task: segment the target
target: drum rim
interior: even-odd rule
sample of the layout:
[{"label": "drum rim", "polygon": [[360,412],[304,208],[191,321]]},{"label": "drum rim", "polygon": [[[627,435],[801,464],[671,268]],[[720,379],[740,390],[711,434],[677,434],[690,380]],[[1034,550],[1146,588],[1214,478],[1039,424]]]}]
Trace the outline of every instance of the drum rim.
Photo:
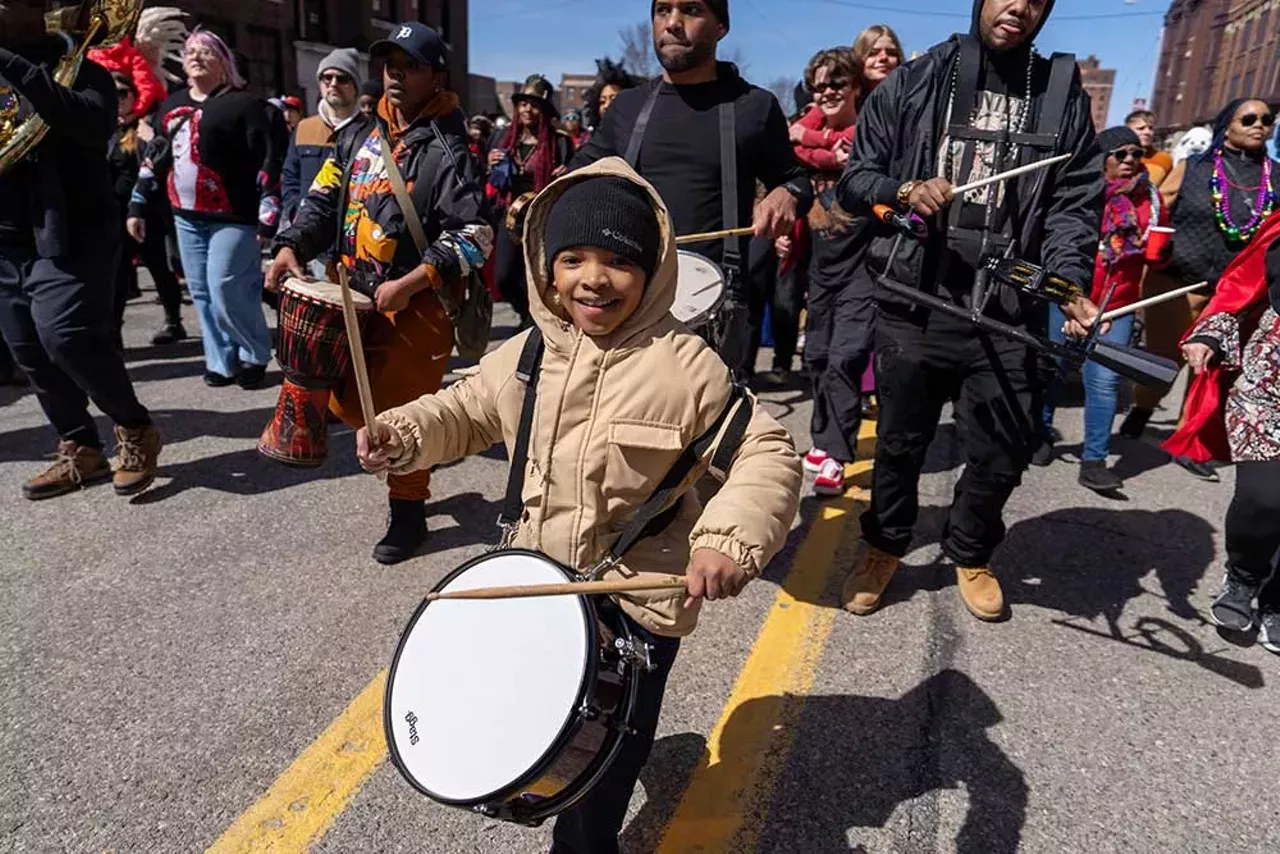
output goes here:
[{"label": "drum rim", "polygon": [[[424,597],[417,607],[401,634],[388,673],[383,700],[383,726],[390,759],[400,774],[415,790],[441,804],[458,807],[473,807],[496,801],[503,801],[520,788],[540,779],[560,752],[572,739],[581,717],[580,710],[588,695],[589,688],[595,684],[599,663],[598,650],[600,639],[594,605],[586,595],[576,593],[587,632],[588,651],[587,666],[573,704],[557,736],[529,770],[512,782],[484,796],[465,799],[446,798],[430,790],[409,773],[401,759],[394,736],[392,713],[392,692],[401,655],[409,637],[426,608],[433,603]],[[444,577],[428,592],[437,592],[470,568],[488,559],[502,555],[518,555],[538,558],[549,563],[563,572],[568,580],[573,580],[574,571],[543,553],[527,549],[511,548],[481,554],[467,561]]]},{"label": "drum rim", "polygon": [[720,273],[720,282],[722,287],[713,304],[689,319],[683,320],[675,318],[691,331],[702,326],[715,317],[727,298],[727,279],[722,266],[703,254],[685,249],[677,249],[677,262],[680,256],[688,256],[710,265]]},{"label": "drum rim", "polygon": [[[343,305],[339,296],[338,302],[331,302],[317,294],[288,287],[294,282],[310,285],[319,284],[324,284],[340,290],[342,285],[326,281],[304,279],[297,277],[290,277],[281,284],[281,291],[282,295],[287,292],[290,297],[297,300],[334,308],[341,310]],[[372,310],[375,304],[373,299],[362,293],[352,288],[351,293],[352,299],[357,311]]]}]

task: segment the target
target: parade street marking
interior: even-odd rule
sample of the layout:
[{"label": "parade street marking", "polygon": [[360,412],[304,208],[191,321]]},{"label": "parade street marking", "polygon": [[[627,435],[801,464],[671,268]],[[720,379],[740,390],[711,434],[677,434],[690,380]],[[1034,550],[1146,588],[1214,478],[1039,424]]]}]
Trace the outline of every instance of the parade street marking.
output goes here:
[{"label": "parade street marking", "polygon": [[[754,850],[776,785],[790,750],[795,723],[836,618],[835,603],[822,601],[836,571],[835,557],[850,524],[856,524],[855,508],[866,493],[857,486],[850,486],[843,497],[823,503],[794,560],[708,742],[706,751],[664,833],[658,854],[686,854],[690,852],[741,852]],[[869,458],[846,468],[847,482],[861,479],[872,467]],[[875,424],[864,420],[859,440],[873,439]],[[788,699],[782,703],[750,702],[779,695]],[[729,750],[724,740],[731,720],[733,736]]]},{"label": "parade street marking", "polygon": [[300,852],[306,850],[326,833],[375,769],[384,762],[388,754],[382,724],[382,701],[387,675],[385,669],[364,689],[333,722],[277,779],[268,791],[236,820],[208,850],[212,854],[232,854],[236,852]]}]

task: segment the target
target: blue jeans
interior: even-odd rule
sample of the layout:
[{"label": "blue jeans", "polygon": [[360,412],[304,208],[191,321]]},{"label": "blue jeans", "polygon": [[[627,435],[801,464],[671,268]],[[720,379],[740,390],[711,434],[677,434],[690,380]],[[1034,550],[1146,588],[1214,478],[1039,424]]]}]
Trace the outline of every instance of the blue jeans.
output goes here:
[{"label": "blue jeans", "polygon": [[188,219],[178,214],[175,218],[176,231],[183,268],[200,323],[207,370],[229,377],[236,375],[242,367],[267,365],[271,357],[271,340],[261,301],[263,277],[259,244],[253,226]]},{"label": "blue jeans", "polygon": [[[1112,428],[1116,413],[1120,376],[1113,371],[1091,361],[1085,361],[1082,372],[1085,395],[1083,461],[1105,460],[1110,452]],[[1129,346],[1134,330],[1135,316],[1131,314],[1112,321],[1110,330],[1099,339],[1118,346]],[[1042,417],[1042,423],[1046,436],[1054,421],[1054,411],[1064,392],[1064,381],[1061,372],[1045,392],[1045,405]],[[1059,342],[1066,340],[1061,328],[1066,319],[1058,306],[1051,306],[1048,333],[1052,340]]]}]

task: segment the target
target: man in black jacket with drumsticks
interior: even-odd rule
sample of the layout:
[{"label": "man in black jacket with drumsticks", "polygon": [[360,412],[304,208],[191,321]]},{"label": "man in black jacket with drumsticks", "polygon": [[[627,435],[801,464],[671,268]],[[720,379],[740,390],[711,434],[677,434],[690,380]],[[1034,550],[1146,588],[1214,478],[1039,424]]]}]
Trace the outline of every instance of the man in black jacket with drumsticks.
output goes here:
[{"label": "man in black jacket with drumsticks", "polygon": [[[1021,331],[1043,331],[1048,304],[1014,287],[998,284],[985,267],[991,257],[1044,264],[1054,276],[1071,334],[1083,335],[1098,311],[1084,295],[1092,274],[1103,195],[1101,160],[1094,136],[1088,101],[1072,56],[1039,57],[1031,45],[1054,6],[1054,0],[975,0],[971,34],[956,36],[896,71],[872,94],[859,116],[852,155],[839,186],[840,203],[849,211],[885,206],[920,217],[929,228],[924,238],[886,232],[872,243],[865,262],[877,284],[876,371],[881,407],[871,504],[862,521],[865,546],[844,590],[845,608],[859,615],[873,612],[909,546],[918,512],[918,480],[945,403],[951,400],[965,464],[942,540],[943,552],[956,563],[959,589],[967,609],[981,620],[999,620],[1006,613],[1001,589],[990,569],[991,555],[1004,538],[1003,508],[1020,480],[1034,446],[1036,353],[1022,341],[973,322],[978,315]],[[952,189],[1023,165],[1066,154],[1065,162],[953,197]]]}]

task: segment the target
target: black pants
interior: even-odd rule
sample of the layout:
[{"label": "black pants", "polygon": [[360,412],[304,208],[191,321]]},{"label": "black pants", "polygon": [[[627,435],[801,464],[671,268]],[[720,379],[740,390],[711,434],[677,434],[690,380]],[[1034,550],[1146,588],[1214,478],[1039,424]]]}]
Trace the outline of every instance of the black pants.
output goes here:
[{"label": "black pants", "polygon": [[750,342],[749,355],[744,367],[748,375],[754,372],[762,334],[766,305],[772,310],[771,327],[774,343],[773,368],[790,370],[797,350],[800,311],[803,305],[807,279],[806,272],[798,262],[804,259],[795,259],[787,271],[782,274],[772,239],[753,238],[750,244],[746,288],[749,317]]},{"label": "black pants", "polygon": [[668,676],[680,646],[679,639],[654,636],[629,619],[631,627],[638,639],[652,645],[651,657],[656,669],[642,674],[631,726],[635,730],[626,739],[612,766],[590,792],[572,808],[557,817],[554,828],[552,854],[612,854],[619,851],[618,841],[634,789],[652,748]]},{"label": "black pants", "polygon": [[821,450],[843,464],[856,460],[857,439],[862,419],[862,378],[870,361],[874,342],[875,305],[869,290],[855,282],[839,288],[813,286],[809,292],[804,359],[812,377],[814,401],[811,419],[811,436],[814,448]]},{"label": "black pants", "polygon": [[519,316],[522,326],[528,325],[530,318],[528,293],[523,248],[512,239],[504,224],[500,223],[496,229],[496,257],[495,282],[503,299],[509,303]]},{"label": "black pants", "polygon": [[149,414],[136,397],[121,354],[114,344],[113,321],[116,262],[113,253],[88,251],[83,245],[75,257],[56,259],[37,258],[31,251],[0,247],[0,330],[13,351],[14,359],[29,378],[46,415],[61,439],[92,447],[102,447],[88,404],[90,400],[118,425],[134,428],[150,424]]},{"label": "black pants", "polygon": [[1280,461],[1262,461],[1237,463],[1235,495],[1226,515],[1226,548],[1228,559],[1228,570],[1238,581],[1260,588],[1258,596],[1260,612],[1280,612],[1280,578],[1272,574],[1280,544]]},{"label": "black pants", "polygon": [[954,417],[965,468],[957,484],[942,542],[943,551],[960,566],[985,567],[1005,535],[1003,510],[1025,469],[1036,433],[1031,415],[1035,354],[1022,344],[979,331],[966,321],[935,312],[924,322],[882,305],[878,310],[875,347],[880,414],[870,507],[861,520],[866,542],[898,557],[907,554],[918,513],[918,481],[945,402],[954,401]]}]

